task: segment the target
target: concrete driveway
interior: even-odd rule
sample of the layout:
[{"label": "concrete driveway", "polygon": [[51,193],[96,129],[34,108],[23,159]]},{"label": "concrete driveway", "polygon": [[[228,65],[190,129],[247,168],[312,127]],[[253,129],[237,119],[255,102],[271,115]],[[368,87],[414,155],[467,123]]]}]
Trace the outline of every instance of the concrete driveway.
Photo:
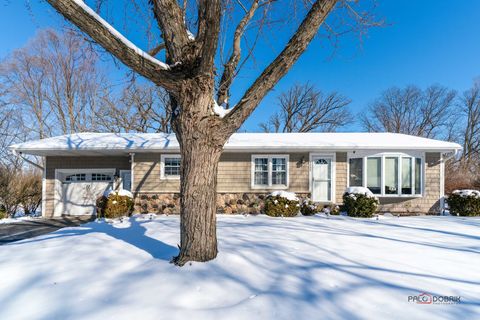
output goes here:
[{"label": "concrete driveway", "polygon": [[65,227],[78,226],[94,219],[94,217],[88,216],[63,216],[65,217],[53,218],[41,218],[33,220],[26,220],[13,223],[4,224],[0,224],[0,245],[7,243],[21,240],[45,234],[52,232]]}]

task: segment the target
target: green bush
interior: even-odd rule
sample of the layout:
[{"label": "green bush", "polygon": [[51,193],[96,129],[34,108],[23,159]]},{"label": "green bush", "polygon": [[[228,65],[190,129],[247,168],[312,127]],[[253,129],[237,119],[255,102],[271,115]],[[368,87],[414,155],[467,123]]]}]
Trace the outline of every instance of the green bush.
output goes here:
[{"label": "green bush", "polygon": [[358,193],[350,193],[346,192],[343,196],[343,201],[344,205],[343,207],[349,216],[356,217],[361,217],[368,218],[373,216],[376,211],[378,207],[379,203],[378,199],[369,195]]},{"label": "green bush", "polygon": [[310,216],[320,212],[322,212],[323,206],[316,204],[310,200],[309,199],[305,199],[302,203],[301,207],[300,208],[300,212],[305,216]]},{"label": "green bush", "polygon": [[291,196],[289,200],[287,197],[282,196],[282,194],[273,193],[266,197],[264,207],[264,213],[269,216],[276,217],[292,217],[297,216],[299,211],[300,207],[298,199]]},{"label": "green bush", "polygon": [[118,192],[111,192],[107,197],[104,195],[98,198],[96,203],[97,207],[97,216],[105,218],[117,218],[125,216],[130,216],[133,211],[134,203],[132,197],[123,194]]},{"label": "green bush", "polygon": [[3,219],[7,218],[8,216],[8,215],[4,207],[0,205],[0,220]]},{"label": "green bush", "polygon": [[458,190],[460,191],[455,191],[450,195],[448,196],[447,201],[450,210],[450,214],[454,215],[463,216],[480,216],[480,192],[474,192],[474,190]]}]

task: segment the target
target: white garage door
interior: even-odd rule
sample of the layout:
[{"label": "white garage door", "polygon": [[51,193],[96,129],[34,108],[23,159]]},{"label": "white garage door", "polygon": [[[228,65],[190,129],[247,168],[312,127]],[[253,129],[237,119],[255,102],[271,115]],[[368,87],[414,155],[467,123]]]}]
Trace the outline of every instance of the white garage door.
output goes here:
[{"label": "white garage door", "polygon": [[96,213],[96,199],[102,195],[105,191],[113,186],[114,174],[115,170],[111,170],[78,170],[74,172],[70,170],[65,171],[57,170],[56,200],[55,209],[55,216],[66,215],[91,215]]}]

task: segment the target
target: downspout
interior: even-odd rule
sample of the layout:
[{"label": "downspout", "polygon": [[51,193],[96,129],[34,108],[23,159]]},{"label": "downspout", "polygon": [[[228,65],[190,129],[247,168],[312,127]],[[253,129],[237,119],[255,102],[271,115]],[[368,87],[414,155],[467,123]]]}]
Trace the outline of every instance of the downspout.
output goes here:
[{"label": "downspout", "polygon": [[458,155],[460,149],[456,149],[452,152],[440,153],[440,210],[439,214],[444,216],[445,210],[445,162],[454,157]]},{"label": "downspout", "polygon": [[[131,169],[131,192],[134,193],[134,165],[135,153],[131,152],[133,153],[129,153],[130,157]],[[135,194],[134,195],[135,197]]]},{"label": "downspout", "polygon": [[440,199],[440,210],[439,215],[444,215],[445,207],[445,162],[446,160],[443,153],[441,153],[440,156],[440,195],[439,193]]},{"label": "downspout", "polygon": [[12,150],[12,153],[17,156],[24,160],[26,162],[36,167],[41,170],[45,170],[43,169],[45,168],[36,163],[28,159],[23,156],[22,152],[17,152],[16,150]]}]

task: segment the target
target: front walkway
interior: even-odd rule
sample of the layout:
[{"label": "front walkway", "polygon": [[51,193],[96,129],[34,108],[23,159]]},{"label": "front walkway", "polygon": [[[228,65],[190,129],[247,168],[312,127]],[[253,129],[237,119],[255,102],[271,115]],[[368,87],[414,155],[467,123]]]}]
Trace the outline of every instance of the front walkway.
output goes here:
[{"label": "front walkway", "polygon": [[18,222],[4,224],[0,224],[0,245],[7,243],[21,240],[49,233],[65,227],[76,226],[92,220],[91,216],[65,216],[63,217],[46,219],[42,218],[31,220],[21,220]]}]

